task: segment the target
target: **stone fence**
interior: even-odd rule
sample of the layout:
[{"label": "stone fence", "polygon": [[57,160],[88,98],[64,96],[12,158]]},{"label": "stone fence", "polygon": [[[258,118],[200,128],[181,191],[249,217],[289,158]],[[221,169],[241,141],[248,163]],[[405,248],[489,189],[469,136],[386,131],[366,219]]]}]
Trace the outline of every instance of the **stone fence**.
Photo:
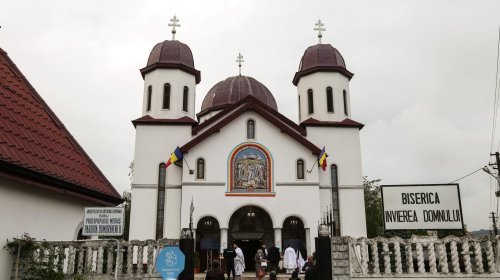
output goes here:
[{"label": "stone fence", "polygon": [[499,242],[500,236],[476,238],[451,236],[440,239],[434,236],[413,236],[409,239],[403,239],[398,237],[388,238],[379,237],[371,239],[363,238],[355,239],[347,237],[332,237],[332,253],[333,279],[360,278],[435,278],[439,277],[452,278],[468,278],[479,277],[496,278],[500,276]]},{"label": "stone fence", "polygon": [[[179,240],[171,240],[163,239],[157,241],[153,240],[139,241],[97,240],[49,242],[38,242],[41,248],[34,251],[33,256],[18,259],[14,256],[12,275],[11,279],[22,279],[27,268],[33,265],[34,262],[39,263],[50,264],[56,271],[64,273],[65,279],[91,279],[95,280],[116,279],[162,279],[156,271],[154,262],[158,251],[165,246],[179,246]],[[78,275],[84,275],[84,277],[75,277]]]}]

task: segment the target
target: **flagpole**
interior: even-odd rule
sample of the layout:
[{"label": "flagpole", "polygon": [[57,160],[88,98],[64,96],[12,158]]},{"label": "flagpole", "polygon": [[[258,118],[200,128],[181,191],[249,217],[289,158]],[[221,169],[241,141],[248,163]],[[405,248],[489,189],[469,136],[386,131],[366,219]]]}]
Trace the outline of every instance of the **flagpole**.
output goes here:
[{"label": "flagpole", "polygon": [[318,160],[316,160],[310,170],[305,170],[309,173],[311,173],[313,169],[318,162]]},{"label": "flagpole", "polygon": [[195,171],[191,169],[188,164],[184,157],[183,158],[183,159],[187,166],[190,174],[193,174],[194,172]]}]

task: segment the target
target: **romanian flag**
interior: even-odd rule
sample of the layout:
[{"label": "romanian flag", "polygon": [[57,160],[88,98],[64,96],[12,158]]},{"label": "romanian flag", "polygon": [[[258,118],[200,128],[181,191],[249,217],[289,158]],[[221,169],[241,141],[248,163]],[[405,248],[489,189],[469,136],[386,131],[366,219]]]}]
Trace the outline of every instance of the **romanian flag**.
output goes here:
[{"label": "romanian flag", "polygon": [[325,151],[325,147],[324,146],[321,152],[318,157],[318,165],[324,170],[322,171],[326,171],[327,164],[327,160],[325,159],[329,156],[328,155]]},{"label": "romanian flag", "polygon": [[176,147],[175,151],[171,153],[170,158],[166,164],[165,168],[168,168],[171,164],[183,159],[183,155],[179,147]]}]

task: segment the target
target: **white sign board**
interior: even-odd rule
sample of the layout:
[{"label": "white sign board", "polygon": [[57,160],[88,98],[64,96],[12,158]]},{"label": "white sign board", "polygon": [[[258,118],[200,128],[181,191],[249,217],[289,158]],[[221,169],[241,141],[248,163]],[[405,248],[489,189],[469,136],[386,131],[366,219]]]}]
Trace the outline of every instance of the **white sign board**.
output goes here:
[{"label": "white sign board", "polygon": [[89,207],[84,209],[84,218],[82,235],[87,236],[120,236],[123,234],[124,224],[124,208],[116,207]]},{"label": "white sign board", "polygon": [[427,230],[450,229],[463,229],[463,220],[459,188],[458,184],[443,184],[441,185],[381,185],[382,202],[384,226],[385,230],[407,230],[422,229]]}]

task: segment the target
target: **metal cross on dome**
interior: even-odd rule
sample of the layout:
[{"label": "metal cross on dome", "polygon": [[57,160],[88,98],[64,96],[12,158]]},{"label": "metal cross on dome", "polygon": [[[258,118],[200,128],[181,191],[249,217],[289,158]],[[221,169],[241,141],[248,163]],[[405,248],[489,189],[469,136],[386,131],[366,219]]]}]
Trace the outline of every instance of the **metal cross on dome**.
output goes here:
[{"label": "metal cross on dome", "polygon": [[242,64],[240,63],[244,62],[243,57],[241,53],[240,52],[237,58],[236,62],[238,62],[239,70],[239,74],[241,77],[241,68]]},{"label": "metal cross on dome", "polygon": [[176,28],[182,26],[178,23],[179,21],[179,19],[174,14],[173,18],[170,19],[170,23],[167,25],[172,27],[172,40],[175,40]]},{"label": "metal cross on dome", "polygon": [[314,31],[318,31],[319,44],[321,44],[322,32],[322,31],[326,31],[325,27],[324,29],[324,24],[322,23],[320,19],[319,18],[317,23],[315,23]]}]

